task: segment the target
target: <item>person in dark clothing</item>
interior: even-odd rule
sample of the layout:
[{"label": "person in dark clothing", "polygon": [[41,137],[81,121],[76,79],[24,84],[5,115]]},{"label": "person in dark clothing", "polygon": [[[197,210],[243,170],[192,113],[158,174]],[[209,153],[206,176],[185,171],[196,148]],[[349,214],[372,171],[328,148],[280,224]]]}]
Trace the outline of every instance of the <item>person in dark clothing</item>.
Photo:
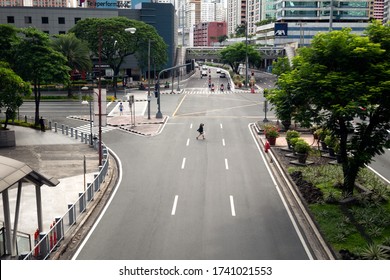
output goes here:
[{"label": "person in dark clothing", "polygon": [[200,136],[204,137],[202,138],[205,139],[204,132],[204,125],[205,124],[201,123],[197,131],[199,132],[199,134],[196,138],[197,140]]},{"label": "person in dark clothing", "polygon": [[45,126],[43,117],[42,116],[39,120],[39,124],[40,124],[41,131],[45,131]]}]

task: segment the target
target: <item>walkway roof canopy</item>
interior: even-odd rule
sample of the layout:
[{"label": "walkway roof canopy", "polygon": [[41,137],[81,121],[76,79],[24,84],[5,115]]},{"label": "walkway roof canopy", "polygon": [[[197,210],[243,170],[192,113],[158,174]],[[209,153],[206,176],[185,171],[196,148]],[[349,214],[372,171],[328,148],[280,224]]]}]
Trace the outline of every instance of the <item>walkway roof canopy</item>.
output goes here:
[{"label": "walkway roof canopy", "polygon": [[47,185],[53,187],[59,184],[58,180],[54,178],[48,178],[32,169],[26,164],[22,162],[6,157],[0,155],[0,193],[9,188],[10,188],[15,184],[20,181],[25,182],[29,182],[37,186]]}]

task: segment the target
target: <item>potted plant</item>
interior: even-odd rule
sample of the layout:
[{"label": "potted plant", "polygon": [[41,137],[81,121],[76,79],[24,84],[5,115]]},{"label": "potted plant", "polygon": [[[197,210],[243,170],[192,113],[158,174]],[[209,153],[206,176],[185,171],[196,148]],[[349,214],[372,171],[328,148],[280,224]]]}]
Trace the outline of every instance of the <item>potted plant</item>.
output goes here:
[{"label": "potted plant", "polygon": [[318,128],[314,133],[314,138],[318,139],[318,140],[321,144],[322,150],[327,150],[328,148],[325,142],[324,141],[326,136],[330,134],[328,129],[323,128]]},{"label": "potted plant", "polygon": [[293,154],[296,155],[296,153],[294,149],[295,143],[302,140],[302,138],[298,138],[300,137],[296,138],[292,138],[290,141],[291,149],[293,150]]},{"label": "potted plant", "polygon": [[275,145],[276,143],[276,137],[277,139],[280,135],[279,131],[279,127],[278,127],[274,125],[266,125],[264,128],[264,133],[266,138],[270,144],[271,145]]},{"label": "potted plant", "polygon": [[324,140],[324,141],[328,148],[329,155],[333,157],[335,156],[335,148],[338,143],[338,139],[333,135],[327,135]]},{"label": "potted plant", "polygon": [[303,164],[306,163],[306,160],[310,151],[312,150],[311,146],[303,139],[302,138],[298,138],[297,142],[296,140],[294,146],[294,151],[298,157],[298,162]]},{"label": "potted plant", "polygon": [[288,146],[289,149],[293,149],[292,148],[291,140],[295,138],[299,138],[300,137],[300,133],[298,131],[292,130],[288,130],[286,133],[286,139]]}]

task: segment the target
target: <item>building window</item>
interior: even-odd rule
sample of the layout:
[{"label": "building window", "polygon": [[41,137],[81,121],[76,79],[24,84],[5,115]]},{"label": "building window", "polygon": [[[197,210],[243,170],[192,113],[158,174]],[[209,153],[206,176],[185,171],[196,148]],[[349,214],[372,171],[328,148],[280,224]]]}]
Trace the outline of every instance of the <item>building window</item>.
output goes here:
[{"label": "building window", "polygon": [[63,17],[59,17],[58,20],[58,24],[65,24],[65,18]]},{"label": "building window", "polygon": [[76,25],[78,21],[82,19],[80,18],[76,17],[78,18],[74,18],[74,22]]},{"label": "building window", "polygon": [[7,16],[7,23],[15,23],[14,17],[12,16]]},{"label": "building window", "polygon": [[32,17],[30,16],[26,16],[24,17],[25,21],[25,24],[31,24],[32,22]]},{"label": "building window", "polygon": [[49,18],[47,17],[42,17],[42,24],[48,24],[49,22]]}]

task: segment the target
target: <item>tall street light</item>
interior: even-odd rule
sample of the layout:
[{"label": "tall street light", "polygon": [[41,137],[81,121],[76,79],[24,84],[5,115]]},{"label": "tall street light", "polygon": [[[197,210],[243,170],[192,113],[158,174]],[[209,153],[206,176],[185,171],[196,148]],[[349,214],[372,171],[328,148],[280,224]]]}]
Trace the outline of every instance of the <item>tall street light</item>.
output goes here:
[{"label": "tall street light", "polygon": [[[89,115],[90,121],[90,144],[92,147],[93,143],[92,136],[93,136],[92,123],[92,100],[89,100],[89,103],[87,100],[85,100],[81,102],[83,103],[81,104],[89,104],[89,113],[90,117]],[[88,90],[88,87],[85,86],[81,88],[81,90],[86,91]],[[92,89],[93,91],[93,88]]]},{"label": "tall street light", "polygon": [[[148,119],[150,119],[150,107],[151,95],[150,90],[151,86],[150,81],[151,77],[150,76],[150,71],[151,65],[150,67],[151,61],[151,53],[150,55],[151,47],[151,41],[149,37],[148,42],[148,99]],[[133,34],[136,32],[136,28],[126,28],[125,31],[130,33]]]},{"label": "tall street light", "polygon": [[245,25],[245,34],[246,38],[245,42],[246,48],[245,59],[246,69],[245,74],[246,72],[245,81],[245,86],[248,87],[248,0],[246,0],[246,8]]},{"label": "tall street light", "polygon": [[102,42],[102,31],[100,26],[99,29],[99,42],[98,48],[99,64],[99,68],[98,87],[98,101],[99,121],[98,140],[99,158],[99,166],[103,165],[102,164],[102,117],[101,98],[101,62]]}]

